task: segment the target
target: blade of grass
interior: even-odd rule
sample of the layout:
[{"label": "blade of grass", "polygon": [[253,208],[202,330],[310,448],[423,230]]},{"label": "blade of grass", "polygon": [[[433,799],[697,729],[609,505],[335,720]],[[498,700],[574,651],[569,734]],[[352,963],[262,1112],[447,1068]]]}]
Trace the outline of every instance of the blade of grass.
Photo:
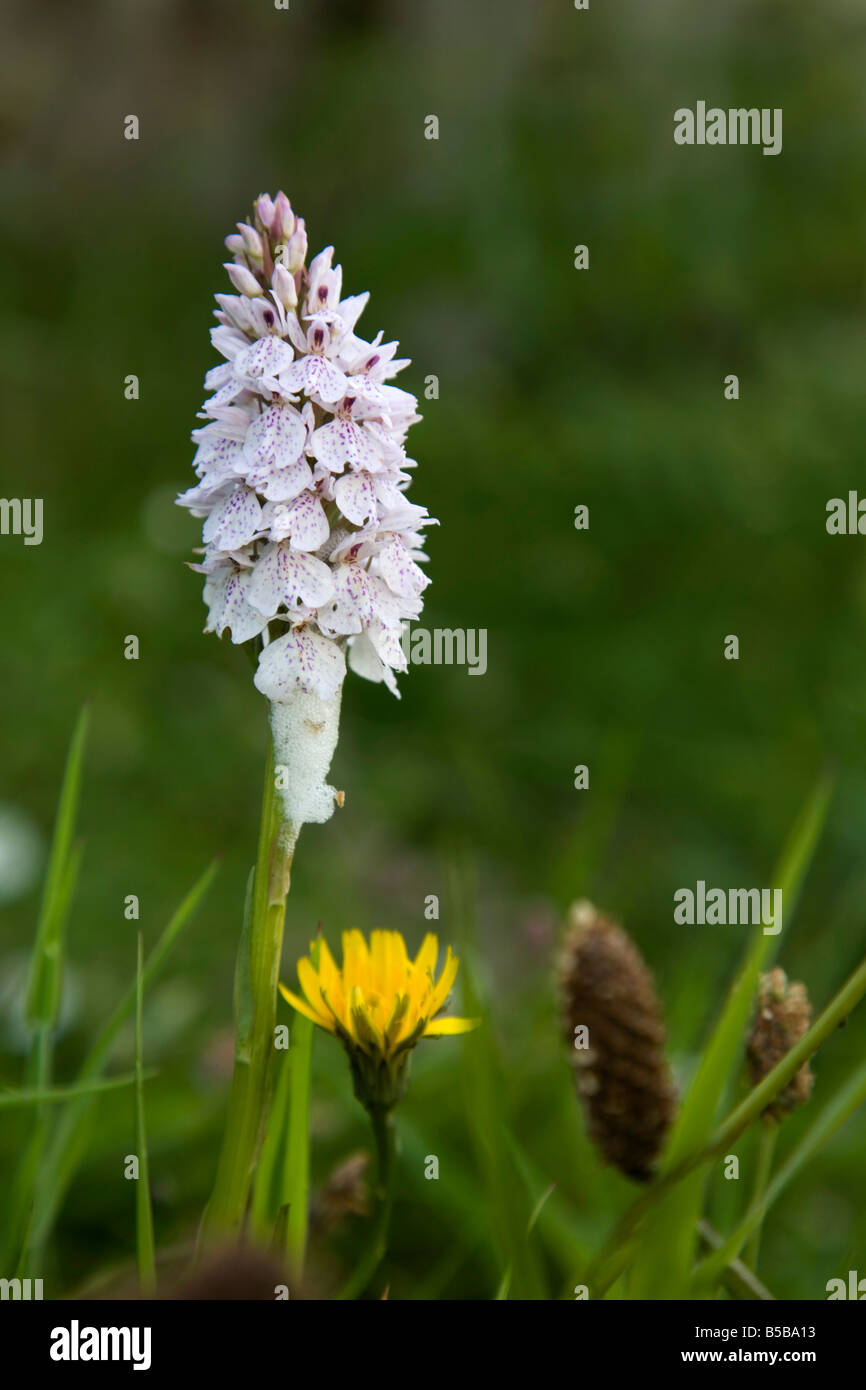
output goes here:
[{"label": "blade of grass", "polygon": [[[720,1273],[720,1277],[725,1287],[734,1298],[764,1301],[775,1301],[775,1297],[757,1277],[754,1272],[738,1259],[733,1259]],[[708,1222],[702,1220],[699,1224],[698,1234],[702,1242],[713,1250],[719,1250],[724,1243],[723,1239]]]},{"label": "blade of grass", "polygon": [[[0,1109],[22,1107],[33,1105],[64,1103],[86,1096],[90,1096],[128,1086],[136,1080],[133,1072],[115,1078],[87,1082],[66,1087],[55,1087],[44,1090],[17,1090],[0,1092]],[[151,1072],[146,1075],[151,1078],[157,1073]]]},{"label": "blade of grass", "polygon": [[540,1192],[533,1215],[530,1230],[538,1226],[538,1234],[552,1256],[556,1258],[563,1271],[569,1271],[586,1263],[588,1256],[588,1245],[556,1183],[543,1176],[521,1146],[514,1140],[511,1146],[515,1164],[529,1192]]},{"label": "blade of grass", "polygon": [[144,1296],[153,1295],[156,1286],[154,1232],[149,1177],[149,1165],[146,1134],[143,1077],[143,985],[144,965],[143,934],[139,929],[137,940],[136,998],[135,1023],[135,1142],[139,1165],[136,1189],[136,1241],[140,1288]]},{"label": "blade of grass", "polygon": [[60,794],[31,963],[26,997],[25,1016],[32,1029],[46,1023],[53,1027],[59,1006],[63,931],[74,881],[70,882],[70,868],[73,858],[73,843],[81,786],[84,753],[90,710],[85,706],[78,718],[67,756]]},{"label": "blade of grass", "polygon": [[[539,1197],[532,1211],[527,1227],[527,1238],[531,1235],[540,1216],[548,1201],[555,1191],[557,1186],[555,1182],[550,1184]],[[511,1265],[504,1272],[496,1297],[496,1301],[502,1301],[508,1298],[511,1282]]]},{"label": "blade of grass", "polygon": [[302,1278],[308,1237],[310,1166],[309,1119],[310,1112],[312,1055],[315,1029],[311,1021],[293,1013],[291,1028],[291,1042],[288,1054],[282,1061],[260,1160],[256,1170],[253,1205],[253,1226],[263,1239],[271,1234],[277,1213],[281,1214],[284,1238],[281,1244],[287,1253],[290,1272],[297,1281]]},{"label": "blade of grass", "polygon": [[[25,1083],[30,1090],[45,1091],[51,1088],[53,1065],[53,1039],[61,1000],[64,933],[81,863],[81,850],[73,845],[80,794],[89,712],[86,706],[79,715],[66,758],[26,990],[24,1014],[32,1036]],[[17,1269],[21,1270],[26,1234],[30,1222],[38,1174],[49,1131],[49,1116],[43,1105],[36,1107],[31,1137],[26,1145],[11,1187],[9,1211],[2,1257],[7,1269],[14,1259]]]},{"label": "blade of grass", "polygon": [[[766,1116],[760,1129],[755,1160],[755,1169],[753,1177],[752,1202],[759,1201],[766,1189],[771,1176],[779,1124],[772,1118]],[[760,1225],[754,1232],[744,1256],[744,1263],[753,1270],[757,1271],[760,1248]]]},{"label": "blade of grass", "polygon": [[249,1016],[237,1020],[235,1060],[225,1128],[212,1194],[204,1214],[199,1235],[200,1244],[236,1236],[245,1222],[252,1179],[266,1131],[271,1092],[274,1031],[276,1016],[279,972],[286,904],[296,833],[283,819],[281,800],[276,787],[273,739],[269,732],[257,856],[251,907],[242,947],[249,988]]},{"label": "blade of grass", "polygon": [[302,1279],[308,1235],[310,1169],[310,1136],[309,1132],[312,1058],[315,1026],[312,1021],[296,1015],[289,1058],[291,1076],[288,1138],[283,1199],[288,1206],[287,1240],[286,1247],[290,1272],[296,1280]]},{"label": "blade of grass", "polygon": [[[64,1109],[53,1132],[37,1182],[31,1226],[26,1245],[26,1264],[38,1270],[44,1266],[44,1251],[61,1205],[87,1144],[87,1126],[93,1103],[92,1096],[81,1096],[71,1101]],[[146,990],[157,977],[183,930],[187,926],[209,889],[218,869],[218,861],[213,861],[182,900],[147,959],[143,974],[143,985]],[[134,980],[103,1027],[79,1071],[77,1085],[82,1086],[99,1078],[108,1061],[120,1031],[134,1012],[138,983]]]},{"label": "blade of grass", "polygon": [[[285,1054],[277,1065],[277,1077],[267,1130],[254,1180],[251,1218],[254,1230],[264,1243],[275,1236],[275,1223],[279,1217],[284,1236],[287,1223],[286,1214],[280,1212],[281,1189],[285,1163],[289,1117],[290,1068],[289,1057]],[[285,1238],[280,1247],[285,1248]]]},{"label": "blade of grass", "polygon": [[[745,1045],[745,1034],[760,972],[765,969],[779,941],[779,936],[766,934],[760,921],[756,926],[721,1017],[705,1051],[696,1076],[680,1114],[665,1156],[663,1172],[673,1170],[690,1153],[701,1149],[709,1139],[719,1102]],[[631,1278],[630,1295],[639,1299],[673,1299],[684,1298],[695,1256],[697,1227],[702,1208],[706,1175],[697,1169],[673,1189],[645,1224]],[[830,781],[823,777],[810,795],[792,831],[771,882],[782,891],[786,925],[790,919],[827,815],[831,791]]]}]

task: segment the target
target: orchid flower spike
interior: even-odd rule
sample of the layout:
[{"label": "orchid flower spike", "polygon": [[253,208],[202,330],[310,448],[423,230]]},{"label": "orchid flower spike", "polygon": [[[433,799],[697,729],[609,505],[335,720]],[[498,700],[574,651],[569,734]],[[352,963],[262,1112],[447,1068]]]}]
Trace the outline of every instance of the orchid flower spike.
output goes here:
[{"label": "orchid flower spike", "polygon": [[204,523],[202,559],[191,567],[205,576],[206,630],[258,649],[255,685],[270,701],[276,758],[290,761],[307,722],[324,726],[308,776],[293,776],[284,811],[297,824],[329,818],[336,794],[323,783],[336,742],[340,695],[347,663],[358,674],[397,692],[396,675],[408,666],[401,641],[404,622],[419,617],[427,577],[421,569],[423,528],[434,520],[406,498],[412,464],[404,449],[408,428],[419,419],[414,395],[389,383],[409,361],[396,356],[398,343],[360,338],[355,329],[369,295],[342,296],[342,271],[330,246],[307,262],[307,230],[283,193],[258,197],[251,218],[226,240],[231,293],[218,294],[212,342],[225,360],[204,377],[208,394],[194,431],[196,484],[177,499]]}]

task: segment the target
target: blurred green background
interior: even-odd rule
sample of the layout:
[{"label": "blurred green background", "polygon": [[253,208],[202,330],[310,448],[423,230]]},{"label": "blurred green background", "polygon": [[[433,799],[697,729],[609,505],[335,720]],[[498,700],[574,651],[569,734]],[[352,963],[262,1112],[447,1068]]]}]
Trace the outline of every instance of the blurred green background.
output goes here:
[{"label": "blurred green background", "polygon": [[[372,291],[362,331],[385,330],[413,360],[400,382],[420,395],[430,373],[441,383],[410,440],[419,465],[411,494],[442,521],[431,535],[425,626],[488,629],[488,674],[417,666],[401,681],[402,701],[351,676],[334,772],[346,809],[302,836],[287,920],[285,978],[320,921],[332,942],[346,925],[395,927],[419,943],[426,895],[441,896],[440,937],[456,937],[455,863],[477,880],[480,950],[508,1111],[525,1150],[595,1243],[625,1203],[629,1184],[599,1167],[586,1140],[555,1018],[550,962],[564,907],[584,893],[623,919],[658,976],[678,1077],[687,1078],[743,942],[742,928],[675,926],[672,893],[682,885],[765,886],[796,811],[825,766],[839,776],[829,824],[779,962],[823,1004],[866,949],[866,540],[825,534],[826,501],[862,484],[866,16],[855,0],[804,3],[595,0],[581,13],[567,0],[292,0],[288,13],[263,0],[116,0],[112,3],[6,0],[0,62],[0,344],[3,435],[0,496],[44,498],[44,544],[0,537],[3,679],[0,683],[1,1083],[21,1077],[20,984],[38,905],[38,876],[73,721],[86,696],[94,709],[82,811],[86,863],[71,925],[59,1075],[68,1077],[134,971],[134,925],[123,920],[124,895],[139,894],[147,942],[215,852],[223,856],[217,884],[147,1004],[148,1113],[158,1242],[166,1248],[189,1239],[212,1180],[230,1067],[232,972],[245,884],[257,830],[266,713],[243,653],[202,633],[200,581],[185,568],[199,528],[171,499],[191,482],[189,432],[203,396],[213,292],[225,289],[222,240],[260,192],[283,188],[307,223],[312,251],[334,242],[348,292]],[[421,1047],[401,1119],[406,1137],[392,1264],[391,1297],[491,1297],[501,1273],[455,1040]],[[866,1115],[858,1116],[789,1190],[766,1227],[761,1272],[777,1296],[822,1299],[827,1279],[866,1264]],[[120,1173],[134,1133],[131,1092],[100,1101],[98,1130],[69,1197],[46,1280],[71,1290],[134,1252],[133,1195]],[[315,1054],[314,1179],[368,1139],[339,1047],[320,1036]],[[696,103],[784,108],[784,152],[674,145],[673,110]],[[855,1016],[817,1059],[816,1097],[827,1095],[864,1051],[866,1017]],[[27,1126],[4,1120],[0,1141],[3,1185]],[[742,1198],[730,1189],[717,1195],[719,1225]],[[425,1154],[440,1156],[440,1182],[423,1180]],[[590,790],[573,790],[575,764],[590,765]],[[740,636],[740,661],[722,659],[728,633]],[[574,270],[575,244],[590,246],[590,270]],[[590,530],[573,529],[576,504],[590,506]],[[727,374],[740,375],[740,401],[723,398]],[[128,113],[140,117],[139,142],[122,138]],[[140,400],[124,400],[126,374],[140,376]],[[140,637],[140,660],[124,660],[125,635]],[[440,140],[424,139],[426,115],[439,116]]]}]

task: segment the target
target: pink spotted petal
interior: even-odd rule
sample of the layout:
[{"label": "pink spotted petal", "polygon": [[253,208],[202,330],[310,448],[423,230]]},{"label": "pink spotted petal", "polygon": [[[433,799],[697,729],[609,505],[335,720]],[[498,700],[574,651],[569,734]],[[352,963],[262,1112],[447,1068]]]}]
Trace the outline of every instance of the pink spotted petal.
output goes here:
[{"label": "pink spotted petal", "polygon": [[272,701],[287,701],[299,690],[314,694],[323,699],[330,699],[338,692],[345,674],[345,656],[336,643],[307,627],[296,627],[267,645],[261,653],[254,681],[257,689]]}]

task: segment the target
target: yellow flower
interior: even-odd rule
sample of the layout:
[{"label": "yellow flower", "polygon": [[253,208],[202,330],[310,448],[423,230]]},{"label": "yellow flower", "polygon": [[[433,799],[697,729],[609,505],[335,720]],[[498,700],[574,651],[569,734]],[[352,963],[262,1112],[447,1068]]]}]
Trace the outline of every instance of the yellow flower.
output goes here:
[{"label": "yellow flower", "polygon": [[358,929],[342,934],[343,964],[339,970],[323,938],[311,943],[310,955],[298,961],[298,978],[305,998],[299,997],[280,984],[281,993],[297,1011],[338,1037],[350,1054],[357,1096],[368,1108],[389,1107],[405,1092],[407,1062],[409,1053],[421,1037],[452,1035],[472,1030],[480,1020],[438,1016],[445,1005],[460,963],[449,947],[438,981],[434,975],[439,949],[436,935],[427,934],[415,959],[409,959],[401,932],[373,930],[369,946]]}]

